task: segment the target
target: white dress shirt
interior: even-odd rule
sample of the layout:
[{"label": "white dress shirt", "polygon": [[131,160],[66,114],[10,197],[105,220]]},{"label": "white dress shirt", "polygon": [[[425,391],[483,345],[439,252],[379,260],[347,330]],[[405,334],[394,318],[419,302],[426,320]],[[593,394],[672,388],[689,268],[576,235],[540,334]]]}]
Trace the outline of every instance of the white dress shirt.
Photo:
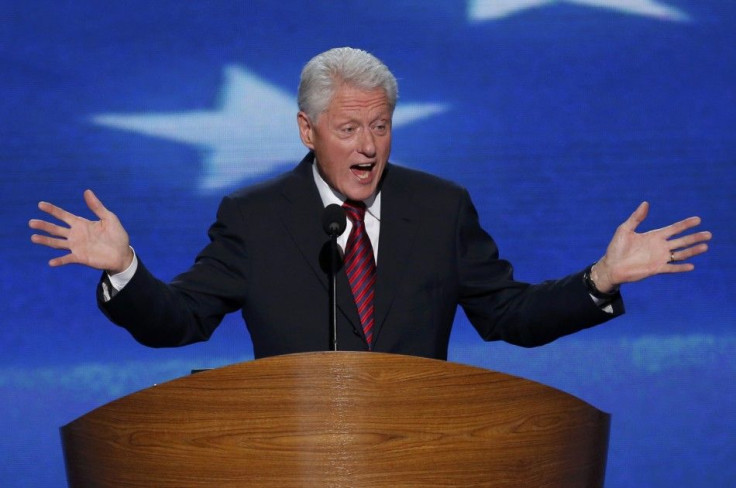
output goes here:
[{"label": "white dress shirt", "polygon": [[[380,228],[381,196],[380,191],[377,194],[362,202],[366,204],[366,212],[364,220],[366,229],[373,249],[374,258],[377,265],[377,262]],[[324,207],[333,204],[342,205],[347,199],[346,197],[329,186],[327,182],[321,176],[317,168],[316,159],[312,166],[313,176],[316,184]],[[347,219],[347,226],[344,232],[338,237],[337,242],[344,252],[352,226],[350,219]]]}]

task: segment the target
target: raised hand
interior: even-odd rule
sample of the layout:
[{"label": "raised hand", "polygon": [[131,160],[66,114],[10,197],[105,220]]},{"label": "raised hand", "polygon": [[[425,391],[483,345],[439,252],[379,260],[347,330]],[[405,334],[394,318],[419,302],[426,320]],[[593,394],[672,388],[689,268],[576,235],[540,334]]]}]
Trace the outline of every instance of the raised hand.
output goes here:
[{"label": "raised hand", "polygon": [[649,206],[648,202],[643,202],[626,221],[618,227],[603,257],[591,270],[591,278],[598,289],[604,292],[611,291],[621,284],[638,281],[657,274],[686,272],[694,269],[694,264],[683,261],[707,251],[712,234],[706,231],[680,235],[701,223],[700,217],[691,217],[662,228],[643,233],[636,233],[636,229],[648,214]]},{"label": "raised hand", "polygon": [[129,237],[116,215],[107,209],[91,190],[85,190],[84,197],[86,204],[100,220],[92,221],[75,215],[47,202],[38,203],[38,208],[67,225],[65,226],[38,219],[32,219],[28,222],[30,228],[44,232],[49,235],[34,234],[30,237],[32,242],[56,249],[69,250],[68,254],[50,260],[49,265],[54,267],[75,263],[106,271],[113,274],[123,271],[129,266],[133,258],[133,253],[129,245]]}]

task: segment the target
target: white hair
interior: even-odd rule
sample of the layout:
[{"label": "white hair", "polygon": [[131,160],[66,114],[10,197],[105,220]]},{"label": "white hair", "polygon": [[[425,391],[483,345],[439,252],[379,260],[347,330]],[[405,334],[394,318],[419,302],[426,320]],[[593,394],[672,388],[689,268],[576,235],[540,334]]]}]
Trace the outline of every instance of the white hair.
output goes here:
[{"label": "white hair", "polygon": [[395,107],[398,96],[398,87],[396,79],[390,71],[378,58],[363,50],[347,47],[331,49],[312,58],[303,68],[298,91],[298,102],[299,110],[305,112],[312,121],[316,121],[319,115],[326,110],[335,92],[340,85],[344,84],[363,90],[384,89],[392,111]]}]

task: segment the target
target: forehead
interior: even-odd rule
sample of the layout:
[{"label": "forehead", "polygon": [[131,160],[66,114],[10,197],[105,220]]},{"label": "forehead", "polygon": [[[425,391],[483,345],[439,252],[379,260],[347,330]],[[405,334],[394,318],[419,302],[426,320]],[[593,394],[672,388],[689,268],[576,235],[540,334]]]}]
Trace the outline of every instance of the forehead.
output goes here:
[{"label": "forehead", "polygon": [[370,113],[374,113],[383,111],[390,112],[390,107],[387,95],[383,89],[379,88],[368,90],[357,88],[353,86],[345,84],[341,84],[334,93],[326,110],[334,115],[342,113],[346,114],[363,112]]}]

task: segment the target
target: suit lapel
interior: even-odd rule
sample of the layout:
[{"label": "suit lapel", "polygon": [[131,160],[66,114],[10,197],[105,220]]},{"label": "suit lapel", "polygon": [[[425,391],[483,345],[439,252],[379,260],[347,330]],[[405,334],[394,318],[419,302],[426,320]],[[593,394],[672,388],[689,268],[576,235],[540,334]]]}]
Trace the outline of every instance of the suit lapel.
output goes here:
[{"label": "suit lapel", "polygon": [[381,190],[381,218],[375,299],[375,341],[379,339],[381,329],[391,308],[398,287],[404,279],[406,266],[410,259],[410,251],[414,245],[418,226],[420,221],[412,187],[406,184],[399,170],[389,164],[386,170]]},{"label": "suit lapel", "polygon": [[[303,257],[314,271],[315,279],[319,281],[325,292],[325,307],[327,307],[329,285],[326,271],[320,263],[320,255],[324,252],[329,240],[322,228],[321,219],[324,207],[313,179],[312,170],[313,156],[310,152],[292,172],[287,179],[284,186],[282,203],[283,209],[279,213],[286,228]],[[362,330],[356,306],[349,285],[345,272],[337,272],[337,306],[340,312],[348,319],[355,329],[362,334]]]}]

